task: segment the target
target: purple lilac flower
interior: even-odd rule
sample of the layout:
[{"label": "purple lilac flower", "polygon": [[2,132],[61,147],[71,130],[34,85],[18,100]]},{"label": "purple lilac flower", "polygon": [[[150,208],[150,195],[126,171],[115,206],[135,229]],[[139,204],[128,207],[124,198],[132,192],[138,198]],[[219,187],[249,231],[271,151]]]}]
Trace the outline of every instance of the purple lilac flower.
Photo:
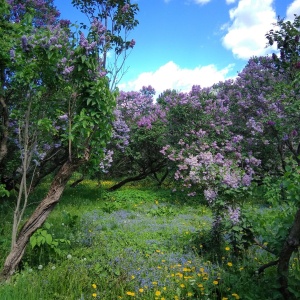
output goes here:
[{"label": "purple lilac flower", "polygon": [[209,188],[205,190],[204,191],[204,195],[206,199],[210,204],[212,203],[215,198],[216,200],[217,194],[217,192]]},{"label": "purple lilac flower", "polygon": [[62,115],[57,118],[64,121],[68,120],[68,115],[66,114]]},{"label": "purple lilac flower", "polygon": [[13,61],[15,58],[15,50],[14,49],[10,49],[10,57]]},{"label": "purple lilac flower", "polygon": [[235,208],[229,207],[228,208],[228,214],[230,219],[233,224],[235,224],[239,223],[240,219],[240,208],[238,207],[234,209]]}]

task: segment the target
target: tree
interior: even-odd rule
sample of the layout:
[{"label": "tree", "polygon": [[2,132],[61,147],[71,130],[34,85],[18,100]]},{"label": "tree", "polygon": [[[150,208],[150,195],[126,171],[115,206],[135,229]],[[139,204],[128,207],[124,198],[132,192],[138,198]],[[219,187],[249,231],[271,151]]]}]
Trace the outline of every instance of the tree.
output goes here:
[{"label": "tree", "polygon": [[[130,0],[72,0],[72,4],[85,14],[91,22],[96,19],[100,21],[105,26],[106,30],[104,34],[100,36],[104,44],[102,55],[102,67],[108,71],[108,76],[110,79],[110,86],[111,90],[114,90],[124,74],[128,69],[124,69],[126,60],[130,52],[129,50],[134,47],[135,43],[133,39],[129,40],[129,34],[138,24],[138,20],[134,19],[138,11],[138,5],[130,3]],[[111,59],[107,58],[109,53],[115,56]],[[84,29],[87,25],[82,24]]]},{"label": "tree", "polygon": [[163,145],[165,134],[164,112],[160,109],[159,105],[155,104],[153,98],[155,91],[150,87],[143,87],[140,92],[121,92],[117,100],[117,119],[114,123],[114,140],[109,146],[110,151],[113,151],[113,161],[107,175],[115,177],[123,178],[120,182],[110,188],[111,191],[119,188],[128,182],[142,180],[149,176],[154,176],[160,184],[164,177],[158,179],[158,173],[163,172],[166,174],[166,160],[160,152]]},{"label": "tree", "polygon": [[[105,31],[104,27],[95,19],[92,25],[87,39],[81,34],[79,41],[69,38],[73,35],[65,22],[44,23],[36,29],[33,13],[40,12],[39,3],[33,1],[28,13],[26,12],[17,24],[18,28],[23,28],[22,36],[10,40],[10,56],[5,54],[3,60],[5,78],[1,94],[2,113],[6,116],[4,128],[1,132],[1,142],[18,150],[18,157],[13,157],[13,164],[19,166],[17,170],[20,174],[19,193],[15,209],[11,251],[7,257],[2,271],[0,275],[2,281],[9,279],[16,269],[22,257],[30,237],[44,222],[57,203],[72,173],[89,160],[98,165],[101,161],[104,148],[111,136],[111,128],[115,103],[115,97],[109,88],[109,83],[98,52],[103,48],[103,40],[95,38]],[[20,227],[24,210],[30,193],[30,183],[38,172],[43,163],[48,160],[54,160],[59,154],[61,158],[56,173],[47,194],[26,222]],[[15,27],[9,22],[14,8],[4,5],[6,15],[1,20],[8,29],[5,33],[5,38],[9,39],[9,29]],[[9,173],[8,156],[3,154],[2,169]],[[46,5],[50,5],[53,1],[47,1]]]}]

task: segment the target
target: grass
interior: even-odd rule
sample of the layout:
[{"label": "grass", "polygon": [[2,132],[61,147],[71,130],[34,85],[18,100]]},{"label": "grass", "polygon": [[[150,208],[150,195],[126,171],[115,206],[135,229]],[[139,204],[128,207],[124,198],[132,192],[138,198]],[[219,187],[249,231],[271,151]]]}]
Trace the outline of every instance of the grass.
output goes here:
[{"label": "grass", "polygon": [[[205,243],[210,235],[212,220],[211,212],[205,203],[162,188],[156,188],[151,185],[130,185],[118,191],[107,193],[104,189],[110,186],[112,182],[103,182],[100,188],[95,181],[87,180],[75,188],[67,188],[60,203],[50,216],[44,229],[57,242],[33,247],[28,245],[20,270],[13,278],[11,283],[0,285],[0,300],[71,299],[143,299],[147,300],[156,299],[162,300],[177,299],[250,299],[280,299],[280,295],[276,292],[276,271],[274,267],[267,269],[265,273],[258,275],[255,271],[263,264],[269,262],[273,258],[259,247],[251,246],[240,258],[234,257],[231,245],[223,243],[218,258],[212,255],[215,246],[213,241]],[[9,246],[10,214],[10,204],[5,204],[1,214],[5,214],[0,247],[2,263]],[[279,209],[273,207],[262,210],[267,230],[272,230],[267,224]],[[299,259],[295,255],[292,273],[296,280],[299,273]],[[259,205],[247,207],[256,215]],[[41,197],[45,191],[41,188],[35,197]],[[260,226],[257,220],[253,220]]]}]

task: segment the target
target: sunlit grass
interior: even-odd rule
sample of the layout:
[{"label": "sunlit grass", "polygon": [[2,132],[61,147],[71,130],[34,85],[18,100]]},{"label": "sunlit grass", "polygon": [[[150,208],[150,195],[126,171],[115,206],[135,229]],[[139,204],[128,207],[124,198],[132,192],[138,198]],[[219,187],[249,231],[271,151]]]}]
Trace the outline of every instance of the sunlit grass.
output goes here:
[{"label": "sunlit grass", "polygon": [[[64,193],[60,203],[55,209],[48,220],[50,227],[48,231],[54,238],[70,241],[70,245],[62,242],[58,245],[62,253],[54,255],[50,246],[44,246],[34,250],[28,247],[19,273],[14,276],[12,283],[0,286],[0,299],[50,299],[146,299],[217,299],[275,299],[273,291],[276,275],[275,267],[268,269],[265,274],[257,275],[256,270],[263,264],[273,259],[269,254],[257,247],[250,247],[242,258],[235,257],[231,245],[225,243],[221,248],[222,257],[207,255],[214,247],[213,243],[209,245],[210,249],[202,243],[210,233],[212,218],[209,208],[194,199],[181,199],[180,193],[173,193],[166,189],[134,185],[109,193],[105,189],[111,186],[114,182],[102,182],[100,186],[96,181],[85,180],[75,188],[68,187]],[[295,256],[292,264],[293,274],[299,274],[299,258]],[[1,251],[7,249],[0,244]]]}]

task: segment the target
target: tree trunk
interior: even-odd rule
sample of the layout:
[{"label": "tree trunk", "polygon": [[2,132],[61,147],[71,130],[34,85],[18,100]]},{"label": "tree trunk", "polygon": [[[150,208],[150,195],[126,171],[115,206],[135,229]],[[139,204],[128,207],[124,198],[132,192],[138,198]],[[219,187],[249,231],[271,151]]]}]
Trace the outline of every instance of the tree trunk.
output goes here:
[{"label": "tree trunk", "polygon": [[75,160],[71,162],[69,161],[65,162],[58,172],[54,179],[46,196],[41,202],[35,210],[28,220],[21,229],[18,235],[16,242],[12,247],[11,251],[7,257],[2,270],[0,274],[0,282],[9,280],[11,276],[15,271],[22,258],[25,251],[26,246],[31,236],[37,229],[41,227],[51,212],[59,201],[68,181],[73,173],[80,165],[87,160],[82,159],[80,160]]},{"label": "tree trunk", "polygon": [[129,177],[114,185],[107,190],[112,191],[114,191],[120,188],[127,183],[135,181],[138,181],[144,179],[153,172],[148,172],[150,173],[143,173],[133,177]]},{"label": "tree trunk", "polygon": [[294,298],[288,289],[288,281],[289,267],[290,259],[294,251],[299,247],[300,243],[300,207],[296,214],[293,225],[281,251],[278,262],[278,271],[280,288],[279,289],[282,295],[285,300],[292,299]]},{"label": "tree trunk", "polygon": [[8,110],[7,106],[3,97],[1,95],[0,99],[1,109],[1,116],[2,120],[1,129],[0,152],[0,164],[7,154],[8,148],[7,149],[8,133],[8,129],[9,121],[8,114]]}]

